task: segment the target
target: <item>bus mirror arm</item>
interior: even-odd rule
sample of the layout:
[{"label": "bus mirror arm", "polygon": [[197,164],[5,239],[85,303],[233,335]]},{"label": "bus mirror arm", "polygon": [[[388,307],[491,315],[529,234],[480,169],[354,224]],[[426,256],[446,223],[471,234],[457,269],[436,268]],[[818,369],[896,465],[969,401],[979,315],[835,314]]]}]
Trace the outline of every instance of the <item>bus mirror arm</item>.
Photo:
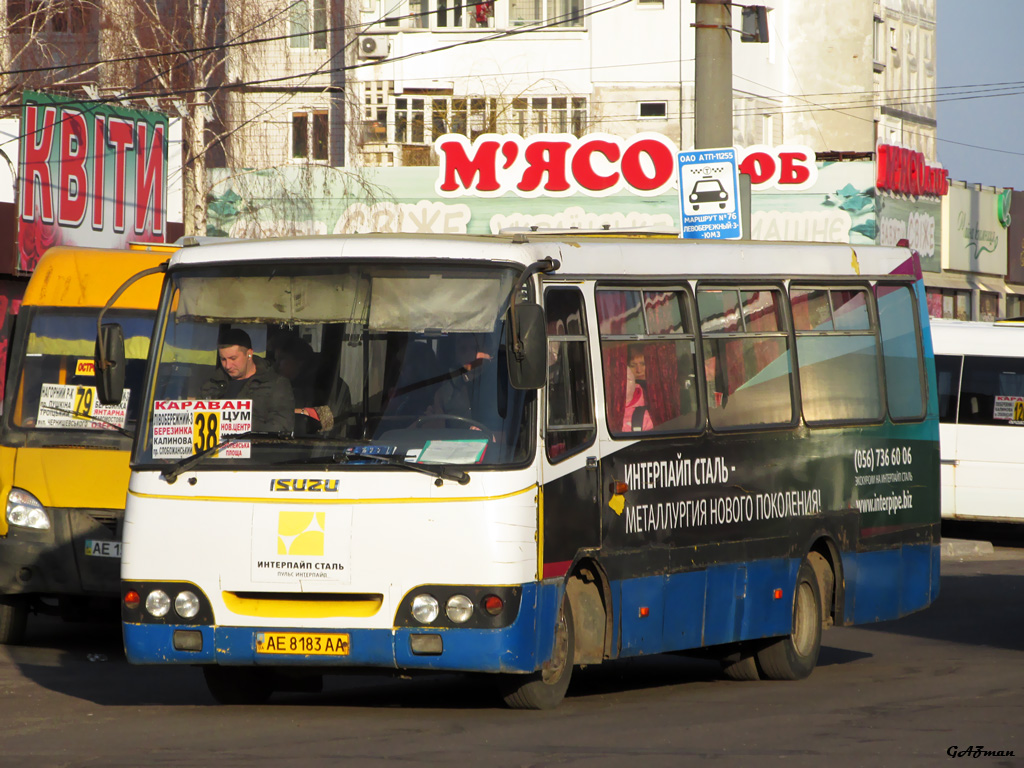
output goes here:
[{"label": "bus mirror arm", "polygon": [[506,346],[510,352],[508,362],[510,382],[514,389],[537,389],[544,386],[546,379],[546,330],[543,309],[538,303],[518,303],[518,297],[529,279],[538,272],[551,272],[560,268],[560,261],[548,258],[530,264],[523,272],[512,289],[509,303]]},{"label": "bus mirror arm", "polygon": [[114,292],[100,311],[97,320],[97,337],[95,349],[95,361],[97,398],[105,405],[116,404],[121,401],[125,378],[125,355],[123,331],[119,323],[103,323],[105,314],[128,288],[137,281],[147,276],[166,272],[168,261],[157,266],[138,272],[127,280]]}]

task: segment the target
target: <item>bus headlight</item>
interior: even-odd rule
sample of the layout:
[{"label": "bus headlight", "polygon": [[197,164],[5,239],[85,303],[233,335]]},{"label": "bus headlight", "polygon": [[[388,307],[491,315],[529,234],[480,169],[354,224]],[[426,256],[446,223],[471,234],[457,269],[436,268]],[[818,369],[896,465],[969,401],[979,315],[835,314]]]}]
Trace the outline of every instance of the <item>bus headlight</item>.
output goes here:
[{"label": "bus headlight", "polygon": [[6,518],[9,524],[40,530],[49,530],[51,526],[50,520],[44,507],[30,492],[14,487],[9,493],[6,508]]},{"label": "bus headlight", "polygon": [[455,594],[447,601],[446,608],[446,613],[449,619],[454,623],[461,624],[467,622],[472,615],[474,606],[472,601],[467,596],[460,594]]},{"label": "bus headlight", "polygon": [[429,624],[436,620],[439,614],[439,605],[437,600],[432,596],[428,594],[420,594],[415,597],[412,602],[412,613],[414,618],[422,624]]},{"label": "bus headlight", "polygon": [[147,597],[145,603],[146,610],[154,617],[163,617],[168,613],[170,606],[170,599],[165,591],[157,589],[150,592]]},{"label": "bus headlight", "polygon": [[189,619],[194,617],[199,613],[200,603],[198,597],[190,591],[183,591],[176,596],[174,603],[174,607],[177,614],[183,618]]}]

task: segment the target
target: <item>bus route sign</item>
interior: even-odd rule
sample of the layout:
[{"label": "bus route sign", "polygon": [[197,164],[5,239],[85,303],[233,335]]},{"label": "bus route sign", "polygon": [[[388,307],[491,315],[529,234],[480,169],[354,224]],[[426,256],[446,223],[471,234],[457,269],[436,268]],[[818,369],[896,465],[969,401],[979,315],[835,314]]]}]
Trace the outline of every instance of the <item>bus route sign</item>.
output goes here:
[{"label": "bus route sign", "polygon": [[678,153],[677,162],[681,208],[681,220],[680,237],[687,239],[738,239],[742,236],[737,165],[735,148],[726,148],[693,150]]}]

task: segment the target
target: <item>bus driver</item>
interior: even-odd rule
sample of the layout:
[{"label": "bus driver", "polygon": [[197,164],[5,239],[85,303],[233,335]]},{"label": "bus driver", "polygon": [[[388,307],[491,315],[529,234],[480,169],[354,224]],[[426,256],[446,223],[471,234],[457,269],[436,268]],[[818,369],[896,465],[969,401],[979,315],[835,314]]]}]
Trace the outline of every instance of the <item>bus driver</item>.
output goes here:
[{"label": "bus driver", "polygon": [[274,432],[291,433],[294,429],[295,404],[292,389],[287,379],[277,373],[260,357],[253,354],[251,339],[243,329],[231,328],[221,333],[217,343],[218,367],[214,374],[201,388],[201,396],[205,399],[233,399],[244,398],[252,401],[252,430],[258,432]]}]

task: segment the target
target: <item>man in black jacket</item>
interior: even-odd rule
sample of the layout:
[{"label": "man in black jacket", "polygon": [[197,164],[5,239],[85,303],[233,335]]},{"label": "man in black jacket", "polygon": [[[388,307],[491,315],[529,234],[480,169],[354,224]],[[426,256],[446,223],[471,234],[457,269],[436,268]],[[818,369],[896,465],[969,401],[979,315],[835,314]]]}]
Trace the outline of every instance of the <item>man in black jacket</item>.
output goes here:
[{"label": "man in black jacket", "polygon": [[268,365],[264,359],[253,354],[251,340],[248,334],[242,329],[232,328],[221,333],[217,346],[219,366],[215,373],[202,387],[201,396],[205,399],[246,399],[252,401],[252,430],[259,432],[283,432],[290,433],[294,430],[295,410],[294,397],[290,383]]}]

